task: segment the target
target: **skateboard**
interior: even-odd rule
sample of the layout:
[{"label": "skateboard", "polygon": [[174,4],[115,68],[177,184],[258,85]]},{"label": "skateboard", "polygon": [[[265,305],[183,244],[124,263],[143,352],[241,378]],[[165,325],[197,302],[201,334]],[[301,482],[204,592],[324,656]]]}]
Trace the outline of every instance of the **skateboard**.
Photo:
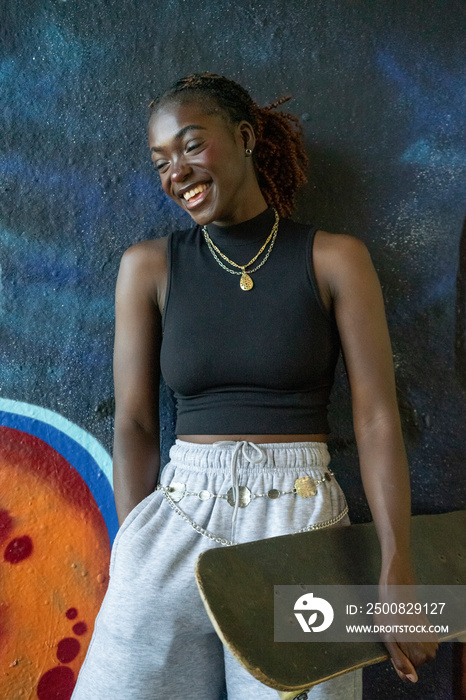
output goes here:
[{"label": "skateboard", "polygon": [[[195,568],[197,585],[208,614],[219,637],[245,669],[264,684],[277,690],[281,700],[305,700],[313,686],[337,676],[387,659],[389,655],[382,642],[274,643],[274,585],[377,585],[380,569],[380,547],[373,522],[281,536],[227,547],[206,550],[198,557]],[[466,584],[466,510],[443,514],[412,516],[411,523],[413,559],[419,585],[447,585]],[[448,636],[439,635],[440,641],[457,637],[466,642],[466,629],[458,629]]]}]

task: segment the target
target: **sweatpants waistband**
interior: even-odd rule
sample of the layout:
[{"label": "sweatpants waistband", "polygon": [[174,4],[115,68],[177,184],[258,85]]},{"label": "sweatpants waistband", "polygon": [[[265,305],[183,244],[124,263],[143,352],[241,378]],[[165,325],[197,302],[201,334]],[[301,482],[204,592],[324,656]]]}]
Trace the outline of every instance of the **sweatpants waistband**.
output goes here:
[{"label": "sweatpants waistband", "polygon": [[298,469],[302,470],[304,464],[308,473],[322,475],[330,464],[330,456],[326,442],[255,443],[246,441],[219,441],[207,444],[193,443],[178,439],[170,450],[170,461],[173,466],[185,467],[194,472],[230,472],[233,455],[238,463],[238,468],[247,468],[248,471],[265,470],[284,472]]},{"label": "sweatpants waistband", "polygon": [[[206,474],[230,472],[233,507],[231,540],[234,540],[236,522],[240,505],[240,476],[246,472],[251,476],[255,473],[262,472],[287,474],[285,473],[305,469],[308,478],[330,478],[329,473],[322,477],[330,461],[330,457],[326,443],[316,442],[268,443],[255,443],[247,441],[222,440],[207,444],[190,443],[178,439],[170,451],[171,466],[188,468],[190,472],[201,471]],[[246,488],[248,501],[250,497],[250,490]]]}]

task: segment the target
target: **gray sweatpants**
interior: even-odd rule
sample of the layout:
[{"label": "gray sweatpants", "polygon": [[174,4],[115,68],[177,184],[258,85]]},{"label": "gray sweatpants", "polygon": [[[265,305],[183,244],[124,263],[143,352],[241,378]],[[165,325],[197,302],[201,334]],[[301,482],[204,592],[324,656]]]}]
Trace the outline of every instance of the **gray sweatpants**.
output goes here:
[{"label": "gray sweatpants", "polygon": [[[253,678],[233,657],[216,635],[202,603],[194,578],[194,564],[200,552],[211,547],[272,537],[312,528],[316,524],[329,527],[349,524],[345,496],[328,467],[330,459],[326,444],[305,442],[262,444],[229,441],[202,445],[177,440],[170,452],[170,461],[162,471],[159,488],[137,505],[124,521],[116,537],[111,554],[109,587],[96,621],[93,637],[71,700],[165,700],[171,698],[195,700],[218,700],[226,680],[228,700],[279,700],[276,692]],[[314,700],[359,700],[362,695],[361,671],[337,678],[315,687],[310,696]],[[293,492],[296,479],[307,476],[319,482],[306,498]],[[309,493],[309,480],[303,480],[303,493]]]}]

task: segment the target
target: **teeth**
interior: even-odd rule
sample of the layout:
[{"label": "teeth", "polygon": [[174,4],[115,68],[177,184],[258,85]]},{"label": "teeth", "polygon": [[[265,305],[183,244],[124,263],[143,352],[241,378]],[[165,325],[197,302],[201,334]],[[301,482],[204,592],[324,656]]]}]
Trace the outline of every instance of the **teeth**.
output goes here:
[{"label": "teeth", "polygon": [[184,193],[183,196],[186,201],[188,201],[197,194],[206,190],[207,188],[207,184],[201,184],[189,191]]}]

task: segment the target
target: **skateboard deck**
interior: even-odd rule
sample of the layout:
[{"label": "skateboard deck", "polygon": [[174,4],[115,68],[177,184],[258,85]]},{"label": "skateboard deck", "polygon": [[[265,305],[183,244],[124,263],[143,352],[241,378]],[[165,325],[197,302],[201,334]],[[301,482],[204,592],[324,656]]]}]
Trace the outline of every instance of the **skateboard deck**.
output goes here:
[{"label": "skateboard deck", "polygon": [[[259,681],[277,690],[281,700],[304,699],[312,686],[344,673],[382,661],[389,656],[382,642],[302,643],[298,642],[274,643],[274,585],[377,585],[380,571],[380,547],[373,522],[282,536],[225,547],[206,550],[198,558],[195,569],[197,584],[208,614],[220,638],[242,665]],[[466,584],[466,510],[444,514],[412,516],[411,523],[413,560],[419,584],[440,585]],[[438,639],[455,638],[466,633],[465,628]]]}]

